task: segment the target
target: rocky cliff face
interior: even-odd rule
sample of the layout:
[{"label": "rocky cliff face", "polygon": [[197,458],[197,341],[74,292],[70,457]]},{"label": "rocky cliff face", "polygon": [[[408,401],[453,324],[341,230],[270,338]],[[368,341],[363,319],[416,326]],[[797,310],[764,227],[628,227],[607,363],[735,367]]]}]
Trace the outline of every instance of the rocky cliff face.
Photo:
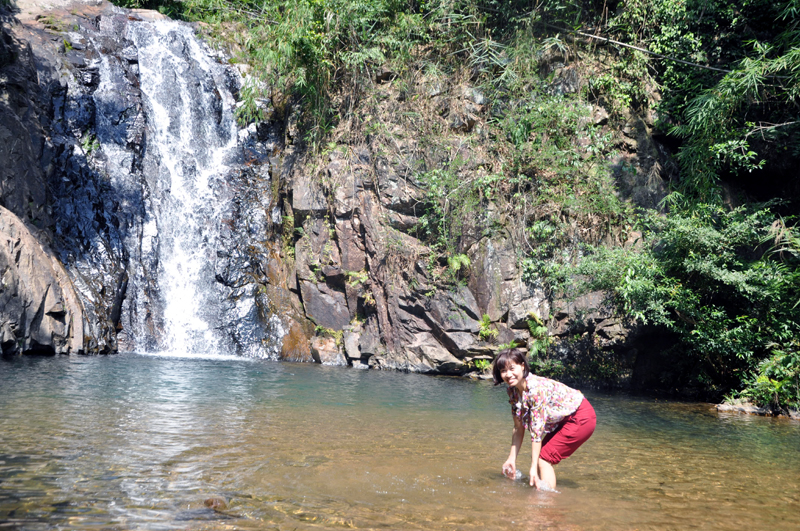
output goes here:
[{"label": "rocky cliff face", "polygon": [[[371,121],[368,129],[378,132],[361,137],[341,130],[332,136],[348,140],[331,148],[322,160],[304,154],[292,116],[288,117],[281,177],[281,199],[288,224],[285,233],[294,244],[294,266],[288,286],[320,335],[335,339],[311,338],[316,358],[336,360],[341,352],[352,365],[446,374],[472,374],[503,345],[530,346],[533,342],[530,324],[540,320],[548,330],[555,362],[581,368],[600,381],[603,373],[623,375],[617,384],[626,386],[652,376],[643,363],[651,351],[643,347],[654,338],[653,331],[636,327],[615,316],[603,293],[593,293],[575,300],[553,300],[539,284],[524,281],[519,258],[528,251],[513,218],[501,202],[484,201],[459,238],[457,252],[467,256],[470,266],[454,276],[437,252],[418,238],[429,200],[424,184],[414,177],[422,171],[442,170],[457,156],[465,162],[459,166],[457,178],[466,183],[487,175],[498,162],[479,145],[491,111],[480,91],[464,82],[436,82],[420,77],[416,86],[394,86],[391,73],[377,79],[370,95],[354,113]],[[652,123],[634,115],[622,136],[624,149],[611,164],[636,169],[619,174],[621,194],[639,205],[654,206],[664,195],[660,174],[670,162],[652,136]],[[573,69],[565,69],[558,90],[577,91],[582,82]],[[601,236],[620,245],[633,245],[636,237],[608,233]],[[425,145],[420,131],[438,130],[436,145]],[[594,118],[600,127],[608,117],[597,107]],[[417,124],[407,116],[420,116],[431,123]],[[579,220],[564,219],[580,232]]]},{"label": "rocky cliff face", "polygon": [[84,311],[80,300],[63,266],[52,254],[45,250],[36,238],[19,218],[5,208],[0,207],[0,270],[2,274],[2,290],[0,296],[0,344],[4,356],[22,352],[59,353],[78,353],[84,351]]},{"label": "rocky cliff face", "polygon": [[[562,362],[622,366],[634,380],[646,331],[633,330],[604,307],[602,293],[572,301],[552,301],[540,286],[524,281],[519,265],[522,241],[501,206],[489,201],[460,239],[459,252],[468,257],[470,266],[444,278],[445,265],[418,237],[426,191],[414,172],[441,168],[456,155],[462,160],[459,177],[468,180],[487,174],[496,162],[475,144],[491,112],[483,95],[468,83],[420,78],[413,92],[425,98],[409,101],[406,88],[393,86],[391,72],[378,73],[368,119],[387,134],[352,135],[320,157],[305,147],[299,106],[290,101],[261,102],[267,119],[238,131],[226,176],[208,185],[223,208],[205,219],[216,227],[203,274],[222,305],[216,317],[228,331],[224,345],[243,354],[364,367],[450,374],[474,373],[502,344],[525,346],[533,340],[528,323],[534,316],[547,326]],[[156,179],[167,155],[154,145],[152,105],[143,93],[143,43],[132,37],[131,25],[157,15],[121,10],[101,2],[93,6],[82,4],[4,20],[0,52],[0,145],[3,221],[0,233],[9,244],[5,255],[3,352],[111,352],[121,348],[145,348],[137,335],[150,337],[154,346],[165,340],[163,258],[152,251],[170,238],[164,226],[152,220],[175,193],[168,181]],[[627,148],[616,162],[639,169],[619,174],[622,192],[642,204],[650,204],[662,194],[658,175],[667,160],[652,137],[649,120],[632,116],[625,136]],[[425,146],[408,116],[421,111],[441,131],[438,147]],[[582,79],[570,68],[560,68],[553,85],[564,92],[578,90]],[[220,83],[217,93],[229,91],[234,98],[243,80],[230,68],[221,80],[198,81],[198,85]],[[222,116],[224,94],[208,108]],[[598,124],[607,118],[599,107],[593,117]],[[172,40],[174,50],[186,48],[184,41]],[[26,280],[36,271],[36,282]]]},{"label": "rocky cliff face", "polygon": [[10,30],[17,24],[7,13],[2,15],[2,27],[0,31],[0,162],[0,204],[0,238],[3,243],[0,259],[3,280],[0,295],[0,325],[2,329],[2,347],[4,355],[26,352],[59,353],[74,353],[97,349],[97,339],[91,336],[93,328],[82,301],[76,292],[73,283],[50,245],[55,235],[51,203],[48,197],[48,160],[52,158],[53,146],[49,141],[50,105],[49,90],[56,88],[46,74],[47,65],[37,60],[28,41]]}]

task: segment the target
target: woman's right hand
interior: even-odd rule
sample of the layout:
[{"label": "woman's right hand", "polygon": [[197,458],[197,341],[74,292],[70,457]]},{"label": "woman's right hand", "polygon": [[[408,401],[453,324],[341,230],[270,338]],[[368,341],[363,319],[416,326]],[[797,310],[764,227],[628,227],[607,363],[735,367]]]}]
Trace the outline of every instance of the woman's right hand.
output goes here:
[{"label": "woman's right hand", "polygon": [[505,476],[511,479],[516,479],[516,466],[514,460],[508,460],[503,464],[502,471]]}]

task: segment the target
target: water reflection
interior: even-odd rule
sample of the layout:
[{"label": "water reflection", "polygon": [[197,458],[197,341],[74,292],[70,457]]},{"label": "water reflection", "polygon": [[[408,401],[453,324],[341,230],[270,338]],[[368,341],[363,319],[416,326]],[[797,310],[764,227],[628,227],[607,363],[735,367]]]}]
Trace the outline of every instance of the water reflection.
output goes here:
[{"label": "water reflection", "polygon": [[[486,382],[296,364],[243,360],[194,360],[120,355],[109,357],[20,358],[2,363],[0,372],[0,520],[18,529],[89,528],[140,529],[336,529],[340,528],[441,529],[677,529],[691,526],[706,529],[788,529],[800,527],[800,427],[796,421],[717,414],[710,406],[597,395],[590,396],[601,420],[593,438],[572,458],[559,465],[559,495],[541,493],[501,477],[499,467],[507,454],[511,425],[504,391]],[[218,513],[202,504],[210,495],[224,498],[229,507]]]}]

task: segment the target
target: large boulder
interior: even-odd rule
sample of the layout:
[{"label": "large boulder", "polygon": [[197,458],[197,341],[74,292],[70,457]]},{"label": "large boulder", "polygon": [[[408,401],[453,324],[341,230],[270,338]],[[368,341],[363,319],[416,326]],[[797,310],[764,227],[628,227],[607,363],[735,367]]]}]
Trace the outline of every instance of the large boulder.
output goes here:
[{"label": "large boulder", "polygon": [[22,221],[7,209],[0,207],[0,339],[3,355],[10,355],[22,353],[75,353],[84,351],[84,312],[77,294],[64,268],[56,258],[46,251]]},{"label": "large boulder", "polygon": [[317,283],[306,281],[300,281],[301,292],[307,317],[318,325],[331,330],[341,330],[350,323],[350,314],[347,307],[347,302],[344,293],[332,289],[324,283]]}]

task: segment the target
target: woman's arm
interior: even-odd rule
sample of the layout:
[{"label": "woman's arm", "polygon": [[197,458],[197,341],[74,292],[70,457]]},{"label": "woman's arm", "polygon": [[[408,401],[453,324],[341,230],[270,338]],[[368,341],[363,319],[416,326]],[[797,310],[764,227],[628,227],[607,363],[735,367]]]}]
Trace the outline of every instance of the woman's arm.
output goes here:
[{"label": "woman's arm", "polygon": [[507,459],[502,468],[503,474],[512,479],[516,479],[516,458],[520,451],[524,435],[525,429],[520,419],[516,416],[514,416],[514,427],[512,435],[512,443],[508,459]]}]

